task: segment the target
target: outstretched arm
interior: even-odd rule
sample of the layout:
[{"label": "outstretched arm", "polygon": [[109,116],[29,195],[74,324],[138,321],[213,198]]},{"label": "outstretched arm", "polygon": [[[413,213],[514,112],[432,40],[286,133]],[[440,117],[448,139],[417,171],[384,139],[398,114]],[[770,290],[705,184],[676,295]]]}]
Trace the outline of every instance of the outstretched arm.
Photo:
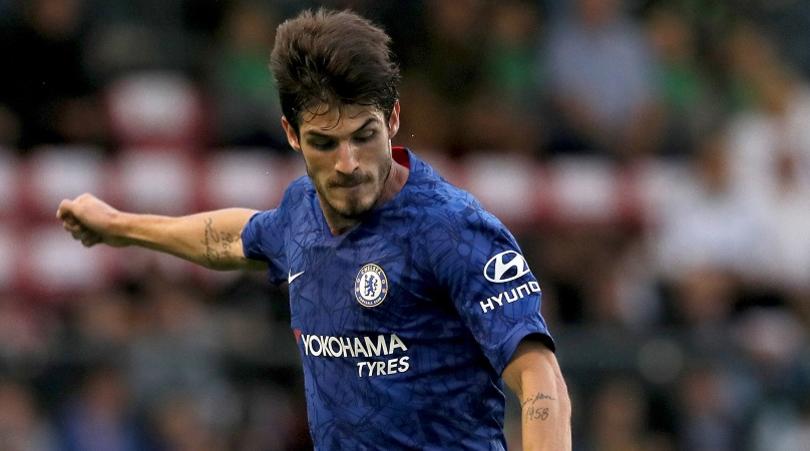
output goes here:
[{"label": "outstretched arm", "polygon": [[570,451],[572,447],[571,426],[571,407],[566,385],[554,353],[538,340],[524,339],[518,347],[512,359],[503,372],[503,378],[508,387],[516,394],[521,405],[523,450],[562,451]]},{"label": "outstretched arm", "polygon": [[117,247],[135,245],[171,254],[206,267],[219,270],[240,269],[265,269],[267,264],[246,258],[242,249],[241,231],[255,210],[232,208],[179,217],[127,213],[116,209],[90,194],[84,194],[72,200],[62,200],[55,215],[63,222],[63,226],[77,240],[88,247],[101,243]]}]

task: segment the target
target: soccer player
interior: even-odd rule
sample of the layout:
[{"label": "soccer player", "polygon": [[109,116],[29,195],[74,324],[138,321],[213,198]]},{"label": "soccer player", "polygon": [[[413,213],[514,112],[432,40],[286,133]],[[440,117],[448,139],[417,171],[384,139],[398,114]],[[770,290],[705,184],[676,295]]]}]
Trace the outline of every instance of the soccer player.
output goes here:
[{"label": "soccer player", "polygon": [[88,193],[61,203],[56,214],[67,230],[87,247],[100,243],[116,246],[136,245],[172,254],[214,269],[265,269],[274,284],[288,283],[292,327],[303,361],[309,425],[315,446],[319,450],[412,449],[503,450],[504,383],[515,392],[522,406],[522,438],[524,450],[571,450],[570,401],[553,349],[553,343],[540,312],[540,289],[511,233],[469,194],[450,185],[410,150],[390,145],[400,124],[399,70],[392,60],[386,33],[353,12],[305,12],[279,26],[270,65],[277,82],[283,113],[281,122],[290,145],[303,156],[308,174],[290,184],[278,208],[261,212],[235,208],[178,217],[135,214],[119,211]]}]

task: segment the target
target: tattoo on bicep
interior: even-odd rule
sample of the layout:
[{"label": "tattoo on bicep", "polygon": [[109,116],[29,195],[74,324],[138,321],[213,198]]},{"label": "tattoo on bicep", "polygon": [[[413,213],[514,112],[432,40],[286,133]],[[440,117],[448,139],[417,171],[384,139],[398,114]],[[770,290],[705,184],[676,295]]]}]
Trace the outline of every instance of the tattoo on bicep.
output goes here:
[{"label": "tattoo on bicep", "polygon": [[547,406],[545,401],[554,401],[557,399],[543,392],[539,392],[527,398],[521,402],[521,405],[525,418],[530,421],[545,421],[550,417],[551,413],[550,407]]},{"label": "tattoo on bicep", "polygon": [[205,228],[202,243],[205,247],[204,255],[209,264],[213,265],[222,259],[233,258],[234,254],[231,248],[232,244],[238,241],[239,237],[232,233],[219,231],[214,228],[213,222],[213,218],[210,217],[205,219]]}]

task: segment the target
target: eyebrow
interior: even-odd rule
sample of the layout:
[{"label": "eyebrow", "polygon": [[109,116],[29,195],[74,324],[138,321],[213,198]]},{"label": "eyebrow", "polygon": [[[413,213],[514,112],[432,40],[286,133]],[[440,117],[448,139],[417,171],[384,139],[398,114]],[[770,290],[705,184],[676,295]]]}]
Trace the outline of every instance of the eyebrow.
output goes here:
[{"label": "eyebrow", "polygon": [[[380,122],[379,118],[371,116],[362,125],[350,133],[352,135],[362,130],[371,124],[375,122]],[[314,131],[308,131],[303,134],[308,138],[312,137],[319,138],[325,138],[332,139],[335,137],[328,135],[324,134]]]}]

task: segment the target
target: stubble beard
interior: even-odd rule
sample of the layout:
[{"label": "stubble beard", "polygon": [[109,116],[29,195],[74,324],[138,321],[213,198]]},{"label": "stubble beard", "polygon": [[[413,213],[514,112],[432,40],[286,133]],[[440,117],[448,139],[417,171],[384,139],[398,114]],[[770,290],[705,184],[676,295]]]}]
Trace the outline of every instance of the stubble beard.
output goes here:
[{"label": "stubble beard", "polygon": [[[353,198],[346,198],[345,207],[341,208],[335,205],[327,194],[332,182],[328,181],[323,185],[317,182],[315,178],[313,177],[308,165],[306,165],[306,170],[315,187],[323,206],[341,218],[348,220],[356,220],[373,209],[376,205],[381,197],[392,168],[392,160],[389,159],[377,175],[378,185],[371,201],[366,205],[361,205],[359,199]],[[341,183],[350,183],[350,181],[344,181]],[[362,183],[369,183],[366,179]]]}]

